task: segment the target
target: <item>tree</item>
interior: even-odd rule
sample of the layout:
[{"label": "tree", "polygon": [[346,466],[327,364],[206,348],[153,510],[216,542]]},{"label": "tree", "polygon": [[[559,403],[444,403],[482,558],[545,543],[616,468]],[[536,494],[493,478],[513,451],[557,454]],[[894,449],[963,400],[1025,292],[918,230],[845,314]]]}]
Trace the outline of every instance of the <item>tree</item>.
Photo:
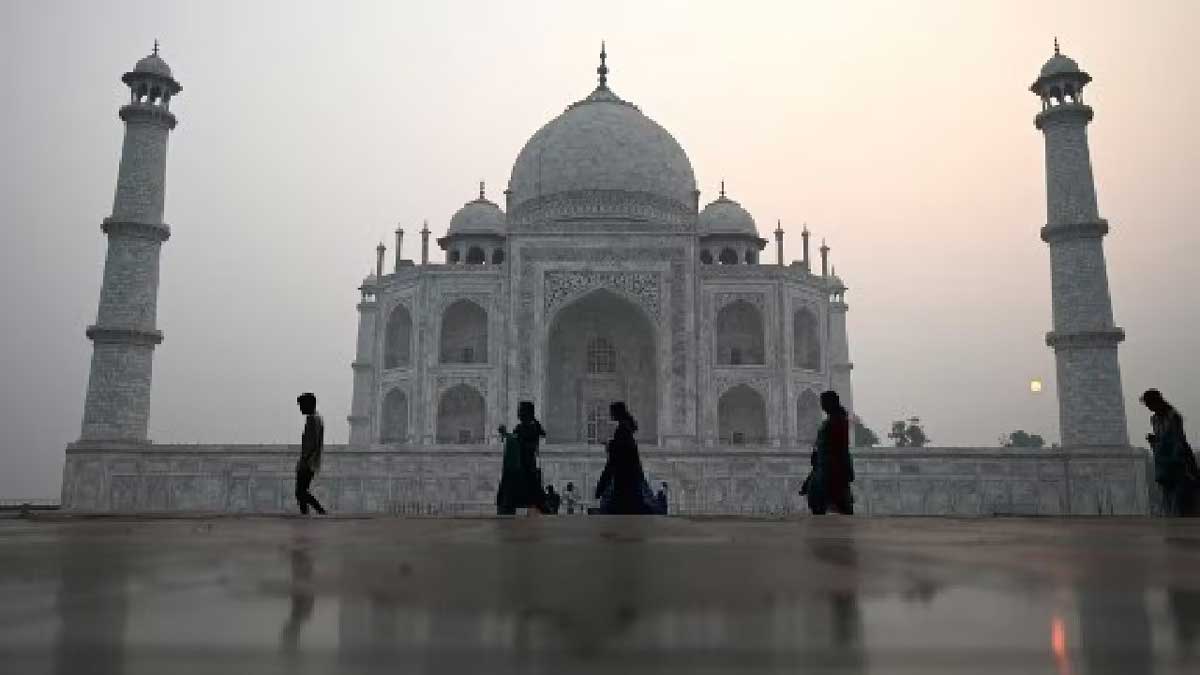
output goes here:
[{"label": "tree", "polygon": [[880,440],[877,434],[863,423],[860,418],[855,417],[853,421],[854,427],[854,437],[856,447],[872,447],[879,444]]},{"label": "tree", "polygon": [[893,421],[888,438],[895,442],[896,447],[925,447],[930,441],[921,424],[919,417],[914,416],[906,420]]},{"label": "tree", "polygon": [[1030,434],[1023,430],[1019,429],[1002,438],[1002,444],[1004,447],[1017,448],[1042,448],[1046,444],[1042,436],[1035,434]]}]

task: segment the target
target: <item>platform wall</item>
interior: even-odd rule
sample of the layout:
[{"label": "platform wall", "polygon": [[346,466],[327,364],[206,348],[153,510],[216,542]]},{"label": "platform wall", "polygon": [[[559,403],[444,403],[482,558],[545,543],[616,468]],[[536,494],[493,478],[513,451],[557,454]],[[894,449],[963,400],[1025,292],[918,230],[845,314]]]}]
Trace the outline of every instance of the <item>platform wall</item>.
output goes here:
[{"label": "platform wall", "polygon": [[[859,513],[875,515],[1123,515],[1148,513],[1146,453],[1136,449],[1079,451],[954,448],[872,448],[853,451],[858,480],[853,484]],[[293,511],[294,468],[299,448],[281,445],[172,445],[116,446],[74,444],[67,451],[62,497],[64,509],[79,512],[196,512],[277,513]],[[326,449],[322,470],[314,484],[314,492],[330,509],[339,513],[397,513],[492,514],[500,467],[499,450],[477,446],[449,446],[413,451],[389,449],[361,451],[334,445]],[[805,512],[798,490],[809,469],[808,452],[793,450],[734,448],[712,451],[643,450],[643,463],[652,485],[668,481],[673,514],[784,514]],[[561,490],[569,480],[588,495],[603,466],[603,451],[595,447],[547,447],[540,458],[546,481]]]}]

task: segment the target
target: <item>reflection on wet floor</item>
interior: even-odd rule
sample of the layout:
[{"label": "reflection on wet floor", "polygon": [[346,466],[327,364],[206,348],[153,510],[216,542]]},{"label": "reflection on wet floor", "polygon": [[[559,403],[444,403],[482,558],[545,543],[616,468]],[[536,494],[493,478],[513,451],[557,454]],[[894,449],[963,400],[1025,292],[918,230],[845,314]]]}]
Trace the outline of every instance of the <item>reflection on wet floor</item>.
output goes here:
[{"label": "reflection on wet floor", "polygon": [[1139,520],[883,520],[765,521],[595,518],[516,520],[383,519],[311,521],[258,518],[202,521],[56,521],[0,524],[0,654],[15,673],[455,672],[688,673],[717,672],[944,673],[983,672],[1072,674],[1200,672],[1200,553],[1187,543],[1200,538],[1200,526]]}]

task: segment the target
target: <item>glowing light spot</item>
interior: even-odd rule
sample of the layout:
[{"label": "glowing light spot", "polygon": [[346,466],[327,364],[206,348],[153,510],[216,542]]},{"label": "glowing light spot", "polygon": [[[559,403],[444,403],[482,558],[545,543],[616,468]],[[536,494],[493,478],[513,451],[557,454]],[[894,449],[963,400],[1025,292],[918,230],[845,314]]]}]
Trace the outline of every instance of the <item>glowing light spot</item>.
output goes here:
[{"label": "glowing light spot", "polygon": [[1029,386],[1030,392],[1036,394],[1042,392],[1043,388],[1043,384],[1041,380],[1037,379],[1030,380]]}]

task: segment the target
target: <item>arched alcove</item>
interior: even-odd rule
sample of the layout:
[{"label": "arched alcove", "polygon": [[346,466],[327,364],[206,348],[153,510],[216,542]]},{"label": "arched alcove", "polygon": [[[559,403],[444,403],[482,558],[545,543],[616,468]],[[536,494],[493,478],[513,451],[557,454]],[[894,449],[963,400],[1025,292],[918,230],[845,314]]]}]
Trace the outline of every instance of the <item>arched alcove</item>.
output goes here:
[{"label": "arched alcove", "polygon": [[797,367],[813,370],[821,370],[821,343],[818,319],[812,310],[806,307],[796,310],[793,317],[793,363]]},{"label": "arched alcove", "polygon": [[803,447],[811,446],[817,437],[817,432],[824,417],[819,401],[819,397],[811,390],[805,390],[797,399],[797,443]]},{"label": "arched alcove", "polygon": [[710,265],[714,263],[713,257],[710,251],[706,249],[701,250],[699,257],[701,263],[706,265]]},{"label": "arched alcove", "polygon": [[402,390],[397,388],[388,392],[383,401],[382,422],[380,430],[381,442],[386,443],[402,443],[408,440],[409,412],[407,394]]},{"label": "arched alcove", "polygon": [[550,442],[585,442],[604,443],[611,433],[607,406],[614,400],[624,400],[639,424],[638,437],[643,444],[657,442],[657,349],[654,326],[642,310],[630,301],[610,291],[601,289],[591,292],[566,306],[554,316],[549,332],[546,366],[547,434]]},{"label": "arched alcove", "polygon": [[765,363],[764,332],[762,315],[758,308],[749,302],[742,300],[737,300],[720,308],[717,315],[716,328],[716,362],[721,365],[752,365]]},{"label": "arched alcove", "polygon": [[738,253],[732,248],[723,248],[719,254],[718,258],[718,262],[723,265],[736,265],[738,262]]},{"label": "arched alcove", "polygon": [[456,301],[446,308],[442,318],[440,340],[440,363],[486,363],[488,359],[487,349],[488,343],[487,312],[475,302],[466,299]]},{"label": "arched alcove", "polygon": [[747,385],[737,385],[725,392],[720,398],[718,404],[718,434],[720,443],[730,445],[761,445],[767,443],[767,426],[764,400],[757,390]]},{"label": "arched alcove", "polygon": [[486,262],[486,255],[483,249],[478,246],[471,246],[468,250],[466,256],[466,264],[471,265],[480,265]]},{"label": "arched alcove", "polygon": [[465,384],[458,384],[444,391],[438,402],[436,439],[438,443],[459,444],[484,442],[485,403],[482,395],[472,386]]},{"label": "arched alcove", "polygon": [[411,363],[411,344],[412,322],[411,315],[407,308],[402,305],[398,305],[391,311],[385,332],[384,363],[384,368],[402,368],[409,367]]}]

